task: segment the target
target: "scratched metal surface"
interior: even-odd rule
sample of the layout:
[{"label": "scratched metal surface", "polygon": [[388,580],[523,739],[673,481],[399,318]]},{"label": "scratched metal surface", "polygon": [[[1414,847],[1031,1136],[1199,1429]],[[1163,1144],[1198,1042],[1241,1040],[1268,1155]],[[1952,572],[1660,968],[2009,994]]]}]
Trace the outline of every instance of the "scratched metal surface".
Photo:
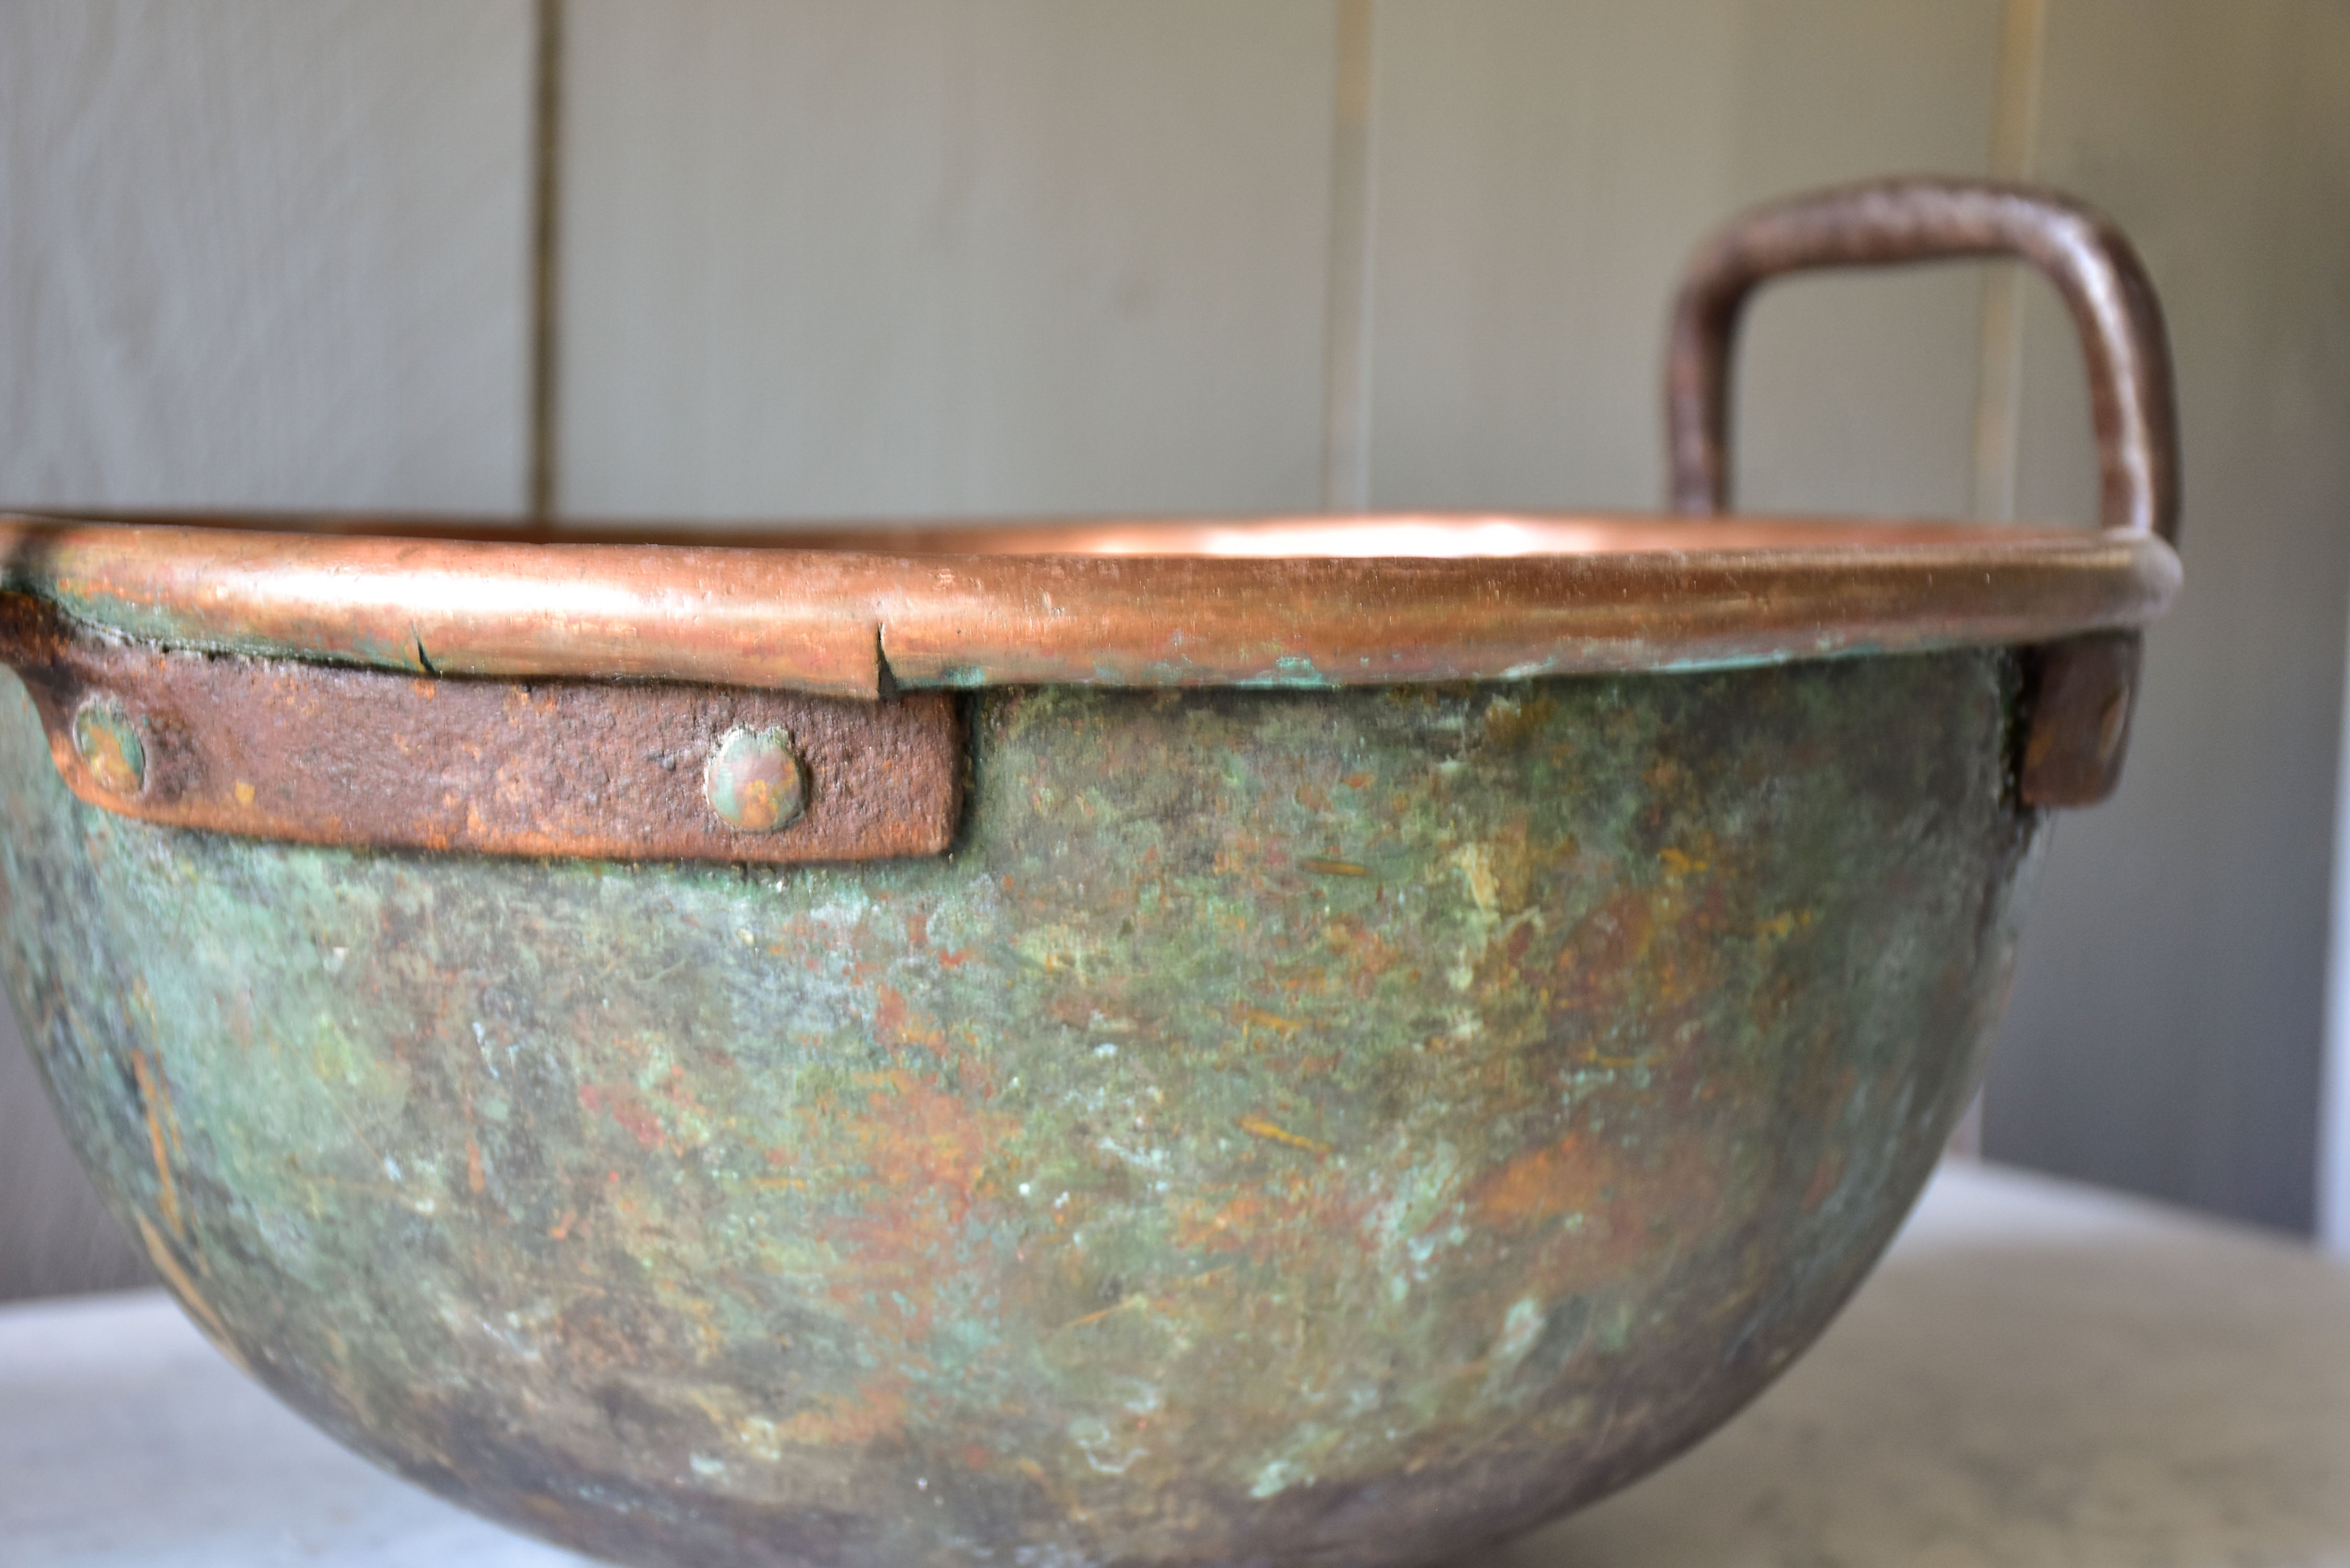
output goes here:
[{"label": "scratched metal surface", "polygon": [[68,796],[20,694],[0,728],[6,977],[71,1136],[194,1319],[286,1399],[364,1452],[525,1529],[622,1561],[766,1563],[1100,1563],[1415,1562],[1528,1524],[1638,1474],[1727,1417],[1808,1342],[1869,1267],[1924,1179],[1996,1023],[2037,822],[2012,806],[2012,658],[1979,650],[1716,673],[1340,693],[998,691],[973,698],[972,801],[958,849],[941,860],[771,872],[359,853],[241,840],[114,818]]}]

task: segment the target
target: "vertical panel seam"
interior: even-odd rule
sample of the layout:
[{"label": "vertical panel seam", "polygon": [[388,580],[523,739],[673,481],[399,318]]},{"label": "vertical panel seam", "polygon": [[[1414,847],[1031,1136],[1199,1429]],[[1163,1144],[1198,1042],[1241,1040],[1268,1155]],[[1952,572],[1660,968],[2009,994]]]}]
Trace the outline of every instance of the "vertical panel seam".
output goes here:
[{"label": "vertical panel seam", "polygon": [[[1977,396],[1973,418],[1973,461],[1969,504],[1970,514],[1984,521],[2011,522],[2014,517],[2019,443],[2022,366],[2021,297],[2022,263],[1993,263],[1985,277],[1979,327]],[[2003,0],[1986,171],[1994,179],[2019,181],[2029,176],[2037,136],[2047,0]],[[1950,1140],[1950,1151],[1971,1157],[1982,1155],[1987,1096],[1980,1085]]]},{"label": "vertical panel seam", "polygon": [[2319,1071],[2319,1099],[2314,1154],[2314,1232],[2320,1248],[2350,1258],[2350,722],[2345,722],[2336,749],[2332,877],[2330,880],[2328,950],[2324,971]]},{"label": "vertical panel seam", "polygon": [[564,0],[536,0],[532,96],[529,367],[526,503],[530,520],[536,531],[551,531],[557,504],[559,326],[559,218]]},{"label": "vertical panel seam", "polygon": [[[1995,264],[1985,281],[1981,313],[1970,510],[1979,519],[2012,522],[2015,510],[2022,386],[2022,270],[2019,263]],[[1989,173],[1995,179],[2016,181],[2030,176],[2037,137],[2048,0],[2004,0],[1989,156]]]},{"label": "vertical panel seam", "polygon": [[1375,0],[1336,0],[1334,135],[1331,162],[1331,219],[1326,300],[1321,503],[1325,512],[1362,512],[1368,507],[1370,416],[1373,189],[1372,137],[1374,101]]}]

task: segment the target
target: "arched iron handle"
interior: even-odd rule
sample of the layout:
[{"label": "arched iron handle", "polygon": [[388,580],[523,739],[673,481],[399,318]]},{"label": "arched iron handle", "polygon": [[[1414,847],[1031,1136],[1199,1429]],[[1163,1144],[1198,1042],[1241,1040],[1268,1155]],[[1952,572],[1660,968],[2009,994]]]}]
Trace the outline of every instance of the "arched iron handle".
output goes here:
[{"label": "arched iron handle", "polygon": [[2158,303],[2135,250],[2109,219],[2074,199],[2025,185],[1909,177],[1825,189],[1763,205],[1731,221],[1705,243],[1688,265],[1673,311],[1667,372],[1667,421],[1672,507],[1689,514],[1729,510],[1731,374],[1741,313],[1752,288],[1769,277],[1793,271],[2011,254],[2032,264],[2054,284],[2072,311],[2085,350],[2101,477],[2101,524],[2108,529],[2153,534],[2175,544],[2179,518],[2176,418],[2168,340]]}]

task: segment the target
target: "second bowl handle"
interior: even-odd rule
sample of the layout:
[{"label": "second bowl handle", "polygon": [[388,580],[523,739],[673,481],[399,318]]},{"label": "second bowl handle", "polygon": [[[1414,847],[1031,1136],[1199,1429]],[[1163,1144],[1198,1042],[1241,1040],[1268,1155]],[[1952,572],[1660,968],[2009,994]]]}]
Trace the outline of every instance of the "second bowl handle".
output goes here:
[{"label": "second bowl handle", "polygon": [[1667,426],[1672,506],[1684,514],[1721,513],[1730,509],[1730,377],[1742,310],[1753,287],[1775,275],[1811,269],[2004,255],[2029,261],[2054,284],[2073,313],[2086,355],[2100,470],[2102,525],[2106,529],[2154,534],[2175,544],[2179,515],[2176,418],[2167,337],[2158,303],[2133,247],[2109,220],[2084,204],[2042,189],[1995,182],[1910,177],[1830,188],[1769,203],[1734,218],[1704,244],[1687,267],[1673,310],[1667,371]]}]

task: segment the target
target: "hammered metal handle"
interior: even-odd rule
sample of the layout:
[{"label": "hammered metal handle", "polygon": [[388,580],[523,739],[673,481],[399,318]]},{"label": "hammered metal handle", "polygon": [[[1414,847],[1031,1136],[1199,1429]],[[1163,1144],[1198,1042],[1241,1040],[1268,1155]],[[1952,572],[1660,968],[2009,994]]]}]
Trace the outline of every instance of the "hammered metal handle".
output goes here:
[{"label": "hammered metal handle", "polygon": [[1732,220],[1705,243],[1687,266],[1673,311],[1667,372],[1667,427],[1672,507],[1684,514],[1723,513],[1731,505],[1729,394],[1740,314],[1754,286],[1775,275],[1814,269],[2004,255],[2029,261],[2055,286],[2073,313],[2086,357],[2101,476],[2101,524],[2106,529],[2155,535],[2175,544],[2178,526],[2178,444],[2171,369],[2162,313],[2142,265],[2128,241],[2108,219],[2082,202],[2043,189],[1999,182],[1910,178],[1867,182],[1804,193],[1755,209]]}]

